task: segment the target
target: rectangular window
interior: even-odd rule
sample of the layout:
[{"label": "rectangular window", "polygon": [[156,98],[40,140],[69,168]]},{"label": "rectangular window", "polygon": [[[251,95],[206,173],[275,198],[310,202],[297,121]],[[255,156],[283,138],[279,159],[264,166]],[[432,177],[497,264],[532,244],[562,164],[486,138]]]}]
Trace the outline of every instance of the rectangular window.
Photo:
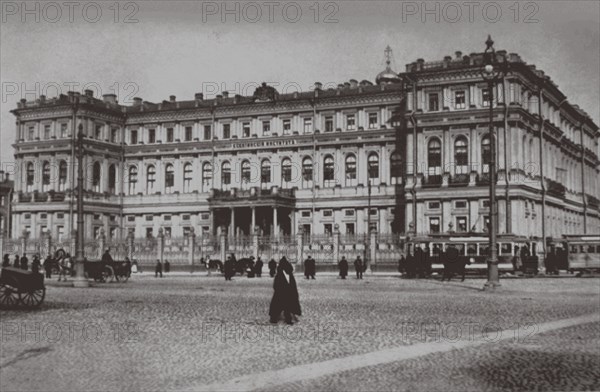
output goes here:
[{"label": "rectangular window", "polygon": [[309,211],[302,211],[302,217],[309,217],[311,216],[311,212]]},{"label": "rectangular window", "polygon": [[231,130],[230,132],[231,125],[229,124],[223,124],[223,139],[229,139],[231,136]]},{"label": "rectangular window", "polygon": [[164,235],[168,237],[170,237],[172,232],[172,228],[170,227],[164,227]]},{"label": "rectangular window", "polygon": [[95,130],[95,139],[100,140],[102,137],[102,125],[96,125]]},{"label": "rectangular window", "polygon": [[312,118],[304,118],[303,123],[303,128],[304,134],[307,134],[312,133]]},{"label": "rectangular window", "polygon": [[203,139],[206,140],[210,140],[211,138],[211,126],[209,125],[205,125],[204,128],[204,132]]},{"label": "rectangular window", "polygon": [[44,220],[47,219],[47,215],[46,213],[42,213],[41,215],[40,213],[40,219]]},{"label": "rectangular window", "polygon": [[331,235],[332,233],[332,224],[324,224],[324,233],[327,235]]},{"label": "rectangular window", "polygon": [[440,233],[440,218],[436,217],[432,217],[430,218],[429,219],[429,229],[430,233]]},{"label": "rectangular window", "polygon": [[368,118],[368,128],[371,129],[376,129],[378,126],[378,114],[376,113],[369,113]]},{"label": "rectangular window", "polygon": [[149,129],[148,132],[148,143],[156,143],[156,130],[154,129]]},{"label": "rectangular window", "polygon": [[482,106],[485,107],[489,107],[490,103],[490,91],[488,88],[484,88],[483,90],[482,88]]},{"label": "rectangular window", "polygon": [[439,94],[437,93],[431,93],[428,95],[429,99],[429,111],[439,111]]},{"label": "rectangular window", "polygon": [[58,226],[57,228],[58,242],[60,242],[64,240],[65,238],[65,231],[64,226]]},{"label": "rectangular window", "polygon": [[326,217],[332,217],[333,215],[333,211],[331,210],[324,210],[323,212],[323,216]]},{"label": "rectangular window", "polygon": [[311,225],[309,224],[303,224],[302,227],[303,231],[303,235],[306,236],[310,236],[311,232]]},{"label": "rectangular window", "polygon": [[271,134],[271,132],[270,121],[264,121],[263,120],[262,125],[263,136],[270,136]]},{"label": "rectangular window", "polygon": [[113,143],[117,143],[118,129],[114,128],[112,129],[111,130],[111,142]]},{"label": "rectangular window", "polygon": [[116,215],[110,215],[109,220],[110,218],[110,222],[116,222]]},{"label": "rectangular window", "polygon": [[210,214],[208,213],[202,213],[201,215],[201,219],[204,220],[209,220],[210,218]]},{"label": "rectangular window", "polygon": [[28,140],[34,140],[35,134],[35,130],[33,126],[30,126],[28,129]]},{"label": "rectangular window", "polygon": [[249,138],[250,136],[250,123],[248,122],[244,122],[242,128],[242,136],[245,138]]},{"label": "rectangular window", "polygon": [[150,228],[146,228],[146,238],[152,238],[153,236],[153,228],[149,227]]},{"label": "rectangular window", "polygon": [[467,221],[467,217],[465,216],[459,216],[457,217],[456,218],[456,231],[459,232],[463,233],[468,231]]},{"label": "rectangular window", "polygon": [[465,109],[466,107],[466,100],[465,95],[466,97],[465,91],[455,91],[455,108],[458,109]]},{"label": "rectangular window", "polygon": [[439,209],[441,205],[440,202],[429,202],[428,204],[428,208],[434,210],[435,210]]},{"label": "rectangular window", "polygon": [[467,208],[467,202],[465,201],[455,201],[455,208],[458,209],[463,209]]},{"label": "rectangular window", "polygon": [[171,215],[165,215],[163,219],[165,220],[163,221],[171,221],[171,217],[172,219]]},{"label": "rectangular window", "polygon": [[188,142],[191,141],[192,141],[192,132],[193,128],[190,126],[186,126],[185,129],[185,136],[184,140]]},{"label": "rectangular window", "polygon": [[64,219],[64,213],[58,213],[57,215],[57,219],[62,220],[60,219]]},{"label": "rectangular window", "polygon": [[153,215],[146,215],[145,220],[148,221],[153,221]]},{"label": "rectangular window", "polygon": [[371,222],[369,225],[369,232],[377,232],[378,230],[378,226],[376,222]]},{"label": "rectangular window", "polygon": [[376,209],[370,209],[370,215],[372,216],[376,216],[378,212],[378,210]]},{"label": "rectangular window", "polygon": [[346,234],[352,235],[355,234],[355,224],[353,223],[346,223],[345,228],[346,226]]},{"label": "rectangular window", "polygon": [[44,139],[50,139],[50,132],[51,128],[50,125],[45,125],[44,128]]},{"label": "rectangular window", "polygon": [[346,217],[351,217],[355,216],[355,210],[351,209],[346,209],[344,213]]},{"label": "rectangular window", "polygon": [[291,120],[289,119],[284,119],[283,122],[283,134],[285,135],[289,135],[291,132]]},{"label": "rectangular window", "polygon": [[183,215],[182,218],[183,221],[189,221],[190,219],[190,215]]},{"label": "rectangular window", "polygon": [[64,138],[68,136],[67,132],[68,126],[68,124],[64,123],[60,125],[61,129],[61,138]]},{"label": "rectangular window", "polygon": [[350,114],[346,115],[346,129],[349,130],[355,130],[356,128],[355,115],[353,114]]},{"label": "rectangular window", "polygon": [[135,222],[135,216],[128,216],[127,219],[128,222]]},{"label": "rectangular window", "polygon": [[101,218],[102,217],[98,214],[94,214],[93,217],[94,220],[100,220]]},{"label": "rectangular window", "polygon": [[116,237],[116,228],[110,228],[110,237],[111,239],[115,239]]},{"label": "rectangular window", "polygon": [[131,130],[130,133],[130,144],[133,145],[137,144],[138,142],[138,134],[137,130]]},{"label": "rectangular window", "polygon": [[167,134],[166,141],[169,142],[173,142],[174,140],[174,129],[172,128],[167,128]]},{"label": "rectangular window", "polygon": [[325,132],[333,132],[333,117],[329,116],[325,118]]}]

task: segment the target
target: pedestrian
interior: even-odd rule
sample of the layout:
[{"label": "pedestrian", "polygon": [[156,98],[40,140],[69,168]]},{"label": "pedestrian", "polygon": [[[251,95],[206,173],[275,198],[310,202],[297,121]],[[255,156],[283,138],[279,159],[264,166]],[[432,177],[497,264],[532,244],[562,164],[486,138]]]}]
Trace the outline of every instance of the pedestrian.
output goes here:
[{"label": "pedestrian", "polygon": [[347,275],[348,275],[348,263],[344,255],[342,258],[338,264],[339,268],[339,274],[341,278],[345,280]]},{"label": "pedestrian", "polygon": [[259,256],[258,258],[255,265],[255,272],[256,276],[260,278],[262,273],[263,263],[263,262]]},{"label": "pedestrian", "polygon": [[135,259],[132,263],[132,265],[131,269],[133,273],[135,273],[140,272],[138,266],[138,264],[136,260]]},{"label": "pedestrian", "polygon": [[315,279],[316,267],[316,263],[314,259],[309,255],[307,259],[305,261],[304,270],[305,278],[307,279],[312,278],[313,280]]},{"label": "pedestrian", "polygon": [[26,255],[27,254],[23,254],[23,255],[20,260],[20,268],[24,270],[28,270],[28,259]]},{"label": "pedestrian", "polygon": [[110,248],[106,249],[102,257],[102,263],[106,265],[107,264],[111,264],[113,263],[113,259],[111,255],[110,254]]},{"label": "pedestrian", "polygon": [[398,271],[401,275],[406,272],[406,260],[404,255],[401,255],[401,256],[398,262]]},{"label": "pedestrian", "polygon": [[426,245],[423,251],[422,257],[423,269],[423,277],[427,277],[431,276],[432,270],[432,261],[430,257],[430,250],[429,246]]},{"label": "pedestrian", "polygon": [[17,255],[15,255],[13,263],[13,267],[16,268],[20,268],[20,257]]},{"label": "pedestrian", "polygon": [[255,275],[255,265],[254,258],[253,256],[246,260],[246,269],[247,277],[249,278],[253,278]]},{"label": "pedestrian", "polygon": [[160,275],[161,279],[163,276],[163,267],[161,262],[158,258],[156,261],[155,270],[155,278],[156,278]]},{"label": "pedestrian", "polygon": [[45,277],[48,279],[52,278],[51,277],[53,260],[51,256],[49,255],[48,255],[45,260],[43,265],[45,272]]},{"label": "pedestrian", "polygon": [[354,262],[354,265],[356,273],[356,277],[357,279],[361,279],[363,278],[364,264],[359,254]]},{"label": "pedestrian", "polygon": [[128,278],[131,276],[132,268],[132,264],[129,258],[130,257],[125,257],[125,261],[124,262],[125,266],[125,270]]},{"label": "pedestrian", "polygon": [[41,265],[40,259],[39,255],[35,255],[33,258],[32,265],[32,269],[31,269],[33,273],[39,273],[39,272]]},{"label": "pedestrian", "polygon": [[231,256],[228,256],[225,262],[224,266],[224,270],[225,280],[227,280],[231,281],[235,273],[235,267],[234,261]]},{"label": "pedestrian", "polygon": [[279,321],[282,311],[284,314],[285,322],[290,325],[293,325],[292,317],[297,320],[297,316],[301,316],[301,308],[299,302],[299,297],[296,282],[293,273],[293,267],[284,256],[279,263],[273,285],[274,291],[269,310],[270,322],[275,324]]},{"label": "pedestrian", "polygon": [[167,260],[165,260],[164,265],[164,271],[165,273],[169,273],[170,271],[170,262]]},{"label": "pedestrian", "polygon": [[273,278],[275,276],[277,267],[277,263],[273,258],[269,261],[268,266],[270,272],[270,276]]},{"label": "pedestrian", "polygon": [[68,262],[69,264],[68,254],[64,254],[58,261],[59,273],[58,280],[59,282],[64,278],[65,283],[67,280],[67,274],[69,269]]},{"label": "pedestrian", "polygon": [[3,256],[2,268],[10,267],[10,261],[8,253]]}]

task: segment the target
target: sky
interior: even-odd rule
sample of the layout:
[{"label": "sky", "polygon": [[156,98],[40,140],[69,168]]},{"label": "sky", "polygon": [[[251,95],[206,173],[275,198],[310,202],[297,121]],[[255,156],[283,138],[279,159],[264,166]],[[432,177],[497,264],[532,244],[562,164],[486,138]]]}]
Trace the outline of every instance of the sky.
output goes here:
[{"label": "sky", "polygon": [[393,50],[393,69],[398,73],[418,58],[435,61],[461,50],[465,54],[484,51],[487,34],[492,34],[496,49],[520,54],[523,60],[545,71],[573,103],[579,104],[600,125],[600,1],[477,2],[327,1],[321,2],[285,1],[221,2],[184,1],[76,2],[71,8],[63,2],[22,2],[0,1],[0,79],[2,90],[0,109],[0,159],[3,167],[14,160],[12,146],[15,136],[15,118],[10,112],[21,98],[32,100],[42,94],[52,97],[70,90],[82,91],[87,86],[99,94],[116,93],[120,102],[130,104],[134,96],[158,103],[174,94],[178,100],[191,100],[198,91],[209,98],[223,90],[251,96],[256,85],[264,81],[274,85],[280,92],[310,89],[316,81],[337,85],[352,79],[373,81],[384,66],[384,49],[388,44]]}]

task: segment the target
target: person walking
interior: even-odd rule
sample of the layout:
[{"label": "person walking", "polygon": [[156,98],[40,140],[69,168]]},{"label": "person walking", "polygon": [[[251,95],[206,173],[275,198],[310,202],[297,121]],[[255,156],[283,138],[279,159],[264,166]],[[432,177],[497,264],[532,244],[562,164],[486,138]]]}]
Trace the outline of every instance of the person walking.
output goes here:
[{"label": "person walking", "polygon": [[108,249],[106,249],[102,257],[102,263],[105,264],[111,264],[113,263],[113,259],[111,255],[110,254],[110,248]]},{"label": "person walking", "polygon": [[20,268],[24,270],[28,270],[28,259],[26,255],[27,254],[23,254],[23,256],[20,260]]},{"label": "person walking", "polygon": [[69,262],[69,258],[68,254],[62,256],[60,260],[58,261],[59,271],[58,281],[60,282],[63,278],[64,278],[65,283],[67,280],[67,275],[69,271],[69,265],[68,267]]},{"label": "person walking", "polygon": [[401,255],[401,256],[398,262],[398,271],[401,275],[406,272],[406,260],[404,255]]},{"label": "person walking", "polygon": [[227,280],[231,281],[235,273],[235,266],[234,261],[231,256],[228,256],[225,262],[224,267],[224,272],[225,280]]},{"label": "person walking", "polygon": [[312,278],[313,280],[315,279],[316,267],[316,263],[314,259],[309,255],[307,259],[305,261],[304,271],[306,280],[307,279]]},{"label": "person walking", "polygon": [[44,261],[43,265],[45,272],[45,277],[49,279],[51,278],[52,268],[53,260],[51,256],[49,254]]},{"label": "person walking", "polygon": [[285,322],[289,325],[293,325],[292,317],[297,320],[297,316],[301,316],[301,310],[296,282],[293,273],[293,267],[284,256],[280,260],[274,280],[273,288],[274,292],[269,309],[270,323],[277,323],[279,320],[283,311]]},{"label": "person walking", "polygon": [[270,277],[275,277],[277,267],[277,263],[273,258],[269,261],[268,266],[270,273]]},{"label": "person walking", "polygon": [[344,255],[338,264],[339,270],[339,274],[341,278],[341,279],[345,280],[347,275],[348,275],[348,263]]},{"label": "person walking", "polygon": [[259,256],[258,258],[255,265],[255,273],[256,277],[261,277],[263,265],[263,262]]},{"label": "person walking", "polygon": [[39,272],[41,265],[40,259],[39,255],[35,255],[33,258],[31,269],[32,272],[35,273],[39,273]]},{"label": "person walking", "polygon": [[158,258],[156,261],[155,270],[155,278],[156,278],[160,275],[161,279],[163,276],[163,267],[161,262]]},{"label": "person walking", "polygon": [[167,260],[165,260],[164,265],[164,271],[165,273],[169,273],[170,271],[170,263],[167,258]]},{"label": "person walking", "polygon": [[363,278],[364,264],[359,254],[354,262],[354,265],[357,279],[361,279]]},{"label": "person walking", "polygon": [[2,268],[10,267],[10,261],[8,253],[3,256]]}]

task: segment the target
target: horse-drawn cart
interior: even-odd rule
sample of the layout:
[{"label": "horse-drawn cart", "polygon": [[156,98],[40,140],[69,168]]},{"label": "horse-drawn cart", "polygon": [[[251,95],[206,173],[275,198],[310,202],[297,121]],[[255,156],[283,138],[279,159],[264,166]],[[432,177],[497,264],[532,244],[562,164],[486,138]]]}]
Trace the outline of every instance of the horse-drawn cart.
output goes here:
[{"label": "horse-drawn cart", "polygon": [[5,267],[0,272],[0,308],[6,309],[15,307],[20,304],[29,308],[34,308],[40,306],[45,297],[45,293],[44,278],[42,274],[36,272],[28,271],[10,267]]}]

